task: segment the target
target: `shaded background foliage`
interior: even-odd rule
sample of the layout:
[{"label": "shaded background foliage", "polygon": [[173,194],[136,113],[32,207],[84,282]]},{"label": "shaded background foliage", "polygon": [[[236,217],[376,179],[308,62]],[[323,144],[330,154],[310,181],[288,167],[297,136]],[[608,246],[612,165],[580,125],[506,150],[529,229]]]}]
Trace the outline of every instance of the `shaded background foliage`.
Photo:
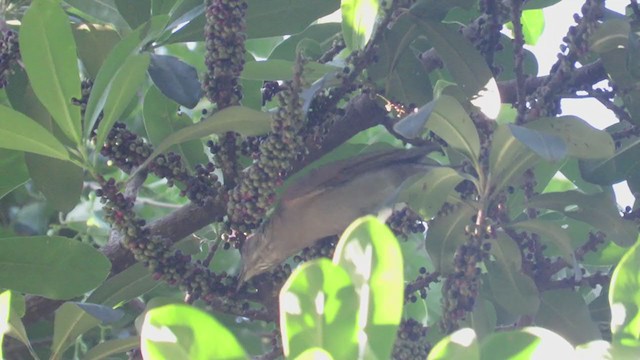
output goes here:
[{"label": "shaded background foliage", "polygon": [[[323,354],[337,358],[504,358],[549,350],[558,358],[588,354],[602,358],[634,358],[640,347],[638,320],[638,206],[618,209],[611,185],[626,180],[633,193],[638,192],[639,6],[631,0],[624,15],[611,11],[602,0],[587,0],[573,19],[549,76],[537,76],[537,60],[523,45],[536,43],[544,25],[542,9],[558,1],[330,0],[143,0],[59,1],[1,1],[0,44],[0,289],[0,336],[6,358],[266,358],[304,358]],[[372,149],[437,145],[441,150],[428,155],[441,166],[416,179],[398,197],[406,206],[393,212],[384,225],[370,216],[357,220],[340,236],[323,240],[244,286],[238,286],[239,250],[248,235],[261,225],[285,189],[313,168]],[[604,104],[619,122],[599,131],[577,116],[562,115],[560,100],[584,94]],[[317,21],[341,9],[339,17]]]}]

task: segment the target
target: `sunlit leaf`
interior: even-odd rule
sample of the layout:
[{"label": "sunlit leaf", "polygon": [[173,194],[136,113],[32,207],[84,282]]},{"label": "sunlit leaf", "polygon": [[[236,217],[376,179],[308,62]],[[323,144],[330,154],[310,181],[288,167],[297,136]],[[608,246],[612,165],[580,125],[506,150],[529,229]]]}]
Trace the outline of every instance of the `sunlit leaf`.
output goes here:
[{"label": "sunlit leaf", "polygon": [[475,360],[479,360],[480,356],[478,340],[473,329],[467,328],[463,328],[447,336],[438,342],[429,353],[427,360],[463,359]]},{"label": "sunlit leaf", "polygon": [[373,33],[376,22],[376,18],[380,7],[378,0],[341,0],[342,27],[343,37],[348,49],[353,50],[362,50],[371,37]]},{"label": "sunlit leaf", "polygon": [[640,297],[637,295],[640,294],[640,242],[636,242],[634,246],[629,249],[615,269],[612,276],[609,297],[609,301],[612,313],[611,325],[611,329],[613,337],[613,343],[636,353],[640,350]]},{"label": "sunlit leaf", "polygon": [[280,292],[280,325],[285,356],[295,358],[309,348],[316,347],[321,347],[336,359],[357,357],[358,301],[358,296],[347,272],[342,268],[325,259],[304,264],[295,270],[285,284]]},{"label": "sunlit leaf", "polygon": [[179,304],[162,306],[149,310],[145,317],[141,332],[141,350],[143,358],[151,360],[170,359],[191,359],[195,360],[216,359],[247,359],[246,353],[233,334],[217,320],[209,314],[195,307]]},{"label": "sunlit leaf", "polygon": [[556,358],[569,359],[574,358],[574,351],[572,346],[563,338],[559,335],[546,329],[538,327],[527,327],[519,330],[496,332],[484,339],[481,343],[481,360],[508,359],[533,359],[539,356],[550,356]]}]

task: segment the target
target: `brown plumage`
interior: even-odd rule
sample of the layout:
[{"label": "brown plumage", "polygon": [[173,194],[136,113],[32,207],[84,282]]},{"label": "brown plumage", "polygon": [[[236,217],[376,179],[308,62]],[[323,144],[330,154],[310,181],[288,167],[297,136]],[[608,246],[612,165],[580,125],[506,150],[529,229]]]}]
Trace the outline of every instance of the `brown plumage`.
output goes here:
[{"label": "brown plumage", "polygon": [[436,151],[436,147],[423,147],[406,150],[400,149],[378,151],[325,165],[311,171],[285,190],[278,205],[269,219],[246,240],[241,251],[243,267],[239,280],[241,284],[254,276],[270,269],[301,250],[312,245],[318,240],[328,236],[340,234],[354,220],[365,215],[375,213],[382,207],[391,205],[397,196],[405,180],[434,166],[434,162],[427,163],[425,157],[430,152]]}]

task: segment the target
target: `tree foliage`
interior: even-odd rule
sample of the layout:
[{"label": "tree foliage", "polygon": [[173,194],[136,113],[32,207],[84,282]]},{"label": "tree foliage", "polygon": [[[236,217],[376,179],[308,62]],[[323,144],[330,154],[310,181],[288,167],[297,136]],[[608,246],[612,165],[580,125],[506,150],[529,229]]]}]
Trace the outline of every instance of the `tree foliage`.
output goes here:
[{"label": "tree foliage", "polygon": [[[640,6],[631,0],[624,15],[608,10],[604,0],[586,0],[567,32],[550,75],[538,76],[536,57],[523,46],[536,43],[545,25],[542,9],[559,1],[433,0],[100,0],[9,0],[0,2],[0,210],[0,358],[98,359],[109,358],[186,359],[305,358],[364,359],[525,359],[544,352],[558,358],[632,359],[640,353],[639,206],[619,209],[611,186],[625,180],[634,194],[639,192],[640,131]],[[383,223],[372,215],[357,219],[341,234],[321,240],[281,264],[241,285],[239,250],[271,215],[285,189],[297,186],[312,169],[374,149],[431,147],[432,170],[414,178],[397,193],[398,204]],[[601,131],[575,115],[562,115],[561,99],[578,96],[594,99],[610,110],[617,123]]]}]

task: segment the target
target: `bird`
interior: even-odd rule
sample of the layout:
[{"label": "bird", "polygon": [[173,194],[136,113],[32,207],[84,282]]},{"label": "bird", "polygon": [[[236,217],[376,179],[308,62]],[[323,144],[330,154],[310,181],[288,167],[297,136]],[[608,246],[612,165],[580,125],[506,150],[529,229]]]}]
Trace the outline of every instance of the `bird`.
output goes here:
[{"label": "bird", "polygon": [[316,168],[303,176],[292,185],[285,189],[271,216],[252,234],[247,237],[241,249],[242,267],[238,280],[239,287],[252,278],[276,266],[303,249],[326,237],[340,234],[352,222],[362,216],[375,213],[385,207],[391,206],[408,179],[439,164],[425,156],[441,148],[436,145],[406,149],[396,148],[370,152],[353,158],[338,161]]}]

